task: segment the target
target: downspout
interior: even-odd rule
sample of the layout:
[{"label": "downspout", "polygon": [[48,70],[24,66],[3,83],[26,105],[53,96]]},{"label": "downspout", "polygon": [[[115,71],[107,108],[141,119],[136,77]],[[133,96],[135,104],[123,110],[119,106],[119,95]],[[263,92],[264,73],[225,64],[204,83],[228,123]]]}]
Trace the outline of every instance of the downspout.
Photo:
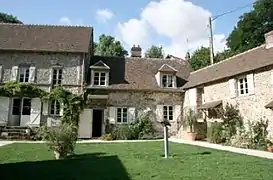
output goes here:
[{"label": "downspout", "polygon": [[85,70],[85,54],[83,54],[83,58],[82,69],[81,85],[81,93],[83,96],[84,90],[84,84]]}]

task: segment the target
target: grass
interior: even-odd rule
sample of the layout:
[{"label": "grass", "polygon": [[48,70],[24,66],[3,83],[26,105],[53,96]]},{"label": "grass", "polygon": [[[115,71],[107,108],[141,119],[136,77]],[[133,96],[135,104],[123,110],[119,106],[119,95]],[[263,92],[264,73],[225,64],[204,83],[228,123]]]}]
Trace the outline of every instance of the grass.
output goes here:
[{"label": "grass", "polygon": [[15,144],[4,146],[0,148],[0,180],[12,179],[25,180],[48,180],[61,179],[68,180],[127,180],[195,180],[199,179],[204,180],[231,180],[235,179],[260,180],[271,180],[273,176],[273,161],[271,160],[237,154],[180,144],[170,143],[170,152],[172,156],[169,160],[162,158],[163,154],[163,142],[145,142],[143,143],[128,143],[94,144],[77,144],[76,151],[77,155],[71,159],[63,160],[53,160],[53,153],[47,150],[45,144]]}]

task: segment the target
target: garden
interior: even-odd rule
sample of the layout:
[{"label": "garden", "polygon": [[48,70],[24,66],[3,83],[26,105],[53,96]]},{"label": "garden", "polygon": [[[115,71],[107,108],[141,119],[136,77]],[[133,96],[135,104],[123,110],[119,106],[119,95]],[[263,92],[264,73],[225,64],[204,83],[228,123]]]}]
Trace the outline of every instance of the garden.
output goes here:
[{"label": "garden", "polygon": [[[272,137],[268,137],[268,120],[262,119],[255,121],[244,123],[245,122],[239,111],[238,107],[230,104],[225,104],[227,105],[223,108],[218,109],[217,113],[219,113],[222,120],[222,122],[212,122],[208,123],[206,136],[206,140],[211,143],[219,144],[241,148],[249,149],[253,149],[266,151],[273,152],[273,148]],[[184,119],[187,126],[191,127],[188,135],[196,136],[197,133],[194,127],[197,125],[197,114],[191,111],[187,113]]]}]

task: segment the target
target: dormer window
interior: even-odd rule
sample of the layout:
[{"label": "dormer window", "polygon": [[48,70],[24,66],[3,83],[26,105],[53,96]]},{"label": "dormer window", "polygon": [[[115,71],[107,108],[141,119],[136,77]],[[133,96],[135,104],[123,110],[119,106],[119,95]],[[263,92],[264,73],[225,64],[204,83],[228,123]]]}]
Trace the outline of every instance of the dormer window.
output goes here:
[{"label": "dormer window", "polygon": [[168,88],[172,88],[175,87],[175,84],[173,75],[169,74],[163,74],[162,77],[162,87]]},{"label": "dormer window", "polygon": [[106,86],[106,72],[96,72],[95,70],[94,75],[94,85],[97,86]]},{"label": "dormer window", "polygon": [[91,71],[91,78],[92,80],[91,85],[94,86],[108,86],[109,82],[109,75],[110,67],[106,65],[106,64],[101,61],[98,61],[98,62],[91,66],[90,65]]}]

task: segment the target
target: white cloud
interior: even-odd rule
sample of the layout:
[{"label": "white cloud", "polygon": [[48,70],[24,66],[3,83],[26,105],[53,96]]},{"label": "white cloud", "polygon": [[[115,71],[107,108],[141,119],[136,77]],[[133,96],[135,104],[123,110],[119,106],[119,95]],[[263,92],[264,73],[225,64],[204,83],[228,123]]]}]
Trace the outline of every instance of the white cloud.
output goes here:
[{"label": "white cloud", "polygon": [[111,10],[107,9],[98,9],[96,12],[96,19],[99,23],[100,22],[104,23],[110,20],[114,17],[114,14]]},{"label": "white cloud", "polygon": [[[187,51],[191,52],[200,47],[209,45],[209,38],[208,19],[211,13],[207,10],[190,2],[182,0],[162,0],[158,1],[154,1],[149,3],[142,11],[139,19],[131,19],[126,22],[119,23],[117,27],[119,39],[124,43],[126,48],[130,48],[134,44],[140,44],[145,50],[151,45],[156,43],[151,40],[159,36],[164,37],[169,39],[171,43],[165,44],[164,48],[167,55],[169,53],[177,56],[184,57]],[[215,52],[223,50],[225,47],[225,36],[222,34],[216,34],[214,37]]]},{"label": "white cloud", "polygon": [[59,24],[64,25],[69,25],[69,26],[73,25],[77,26],[78,24],[78,26],[83,25],[83,21],[80,19],[71,20],[69,17],[64,16],[60,18],[59,23]]},{"label": "white cloud", "polygon": [[61,24],[66,25],[71,25],[72,23],[72,21],[67,17],[61,17],[59,21]]}]

